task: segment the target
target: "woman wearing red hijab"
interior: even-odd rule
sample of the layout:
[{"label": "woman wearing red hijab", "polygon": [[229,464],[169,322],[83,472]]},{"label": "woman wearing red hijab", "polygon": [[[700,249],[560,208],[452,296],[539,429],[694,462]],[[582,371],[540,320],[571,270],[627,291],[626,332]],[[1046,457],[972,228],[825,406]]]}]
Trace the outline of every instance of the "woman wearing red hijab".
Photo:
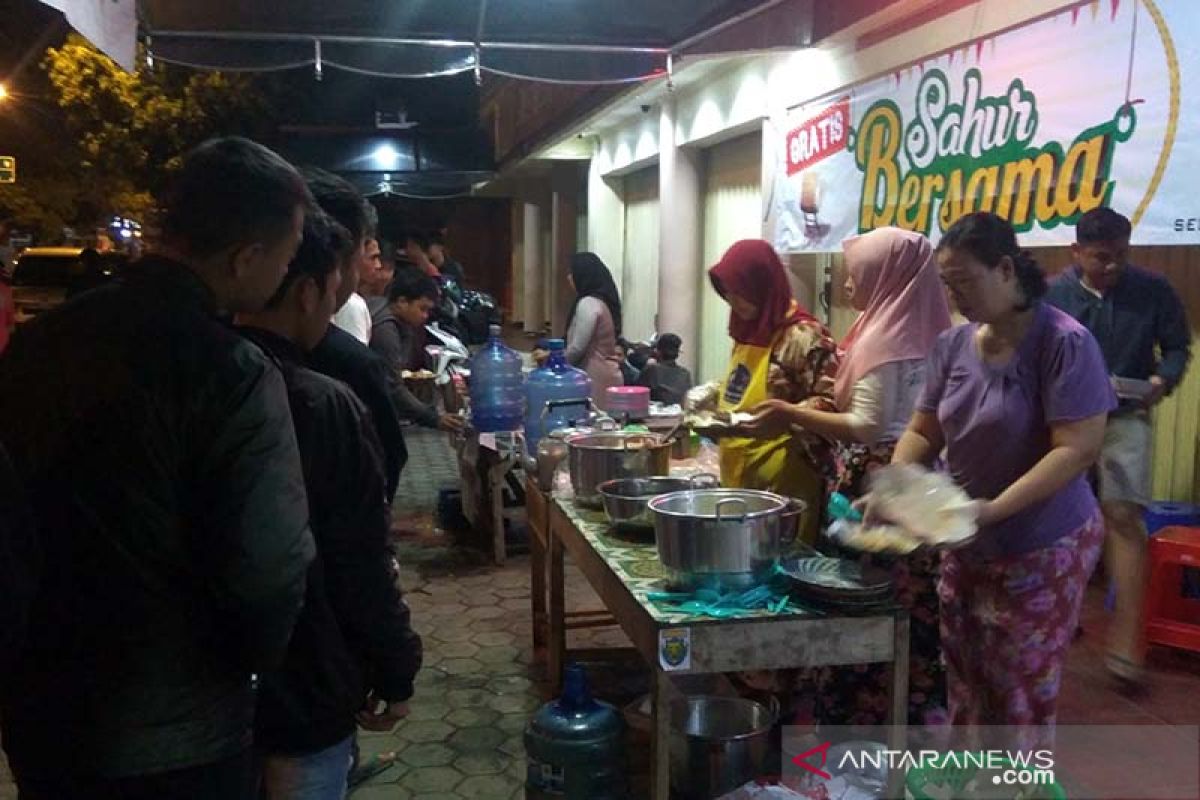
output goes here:
[{"label": "woman wearing red hijab", "polygon": [[[791,405],[812,398],[831,398],[837,366],[836,346],[826,328],[794,300],[784,267],[771,245],[761,240],[742,240],[733,245],[709,272],[713,288],[731,307],[729,332],[735,343],[726,377],[720,388],[719,407],[722,412],[748,412],[772,398]],[[813,509],[819,508],[822,490],[812,446],[819,443],[802,440],[785,430],[766,436],[727,437],[721,441],[721,479],[724,486],[768,490],[807,500]],[[810,539],[815,532],[819,514],[809,514],[806,533]]]}]

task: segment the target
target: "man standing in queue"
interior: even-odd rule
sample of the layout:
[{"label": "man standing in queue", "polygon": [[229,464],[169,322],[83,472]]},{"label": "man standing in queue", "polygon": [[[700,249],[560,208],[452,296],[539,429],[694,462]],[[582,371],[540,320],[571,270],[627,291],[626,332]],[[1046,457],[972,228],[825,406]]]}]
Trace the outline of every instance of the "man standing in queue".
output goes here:
[{"label": "man standing in queue", "polygon": [[1098,464],[1098,489],[1107,528],[1106,567],[1116,586],[1116,613],[1109,635],[1107,666],[1111,673],[1125,681],[1138,684],[1142,678],[1144,655],[1141,641],[1143,596],[1147,579],[1146,569],[1147,537],[1143,515],[1151,499],[1152,459],[1152,431],[1149,412],[1180,383],[1190,356],[1191,333],[1181,299],[1164,277],[1128,264],[1131,223],[1126,217],[1108,208],[1098,208],[1084,214],[1076,225],[1076,241],[1072,246],[1075,263],[1052,284],[1046,299],[1085,325],[1100,344],[1121,403],[1109,417],[1101,459]]}]

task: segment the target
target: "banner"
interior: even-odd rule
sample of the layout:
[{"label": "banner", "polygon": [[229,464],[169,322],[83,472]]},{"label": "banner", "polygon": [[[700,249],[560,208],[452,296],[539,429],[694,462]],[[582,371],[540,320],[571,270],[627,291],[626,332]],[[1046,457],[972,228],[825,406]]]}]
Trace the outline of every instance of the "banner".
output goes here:
[{"label": "banner", "polygon": [[1132,218],[1134,244],[1200,244],[1200,69],[1200,2],[1189,0],[1093,0],[996,36],[975,41],[769,120],[764,135],[767,234],[782,253],[833,251],[849,236],[889,224],[923,233],[935,241],[961,216],[978,210],[992,211],[1010,220],[1026,246],[1059,245],[1073,241],[1073,226],[1080,214],[1107,205]]}]

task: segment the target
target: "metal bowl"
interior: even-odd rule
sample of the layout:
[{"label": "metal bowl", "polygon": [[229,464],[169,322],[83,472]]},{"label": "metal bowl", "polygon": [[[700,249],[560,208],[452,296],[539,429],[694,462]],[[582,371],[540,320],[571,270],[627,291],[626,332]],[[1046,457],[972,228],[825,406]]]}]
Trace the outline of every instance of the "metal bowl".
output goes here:
[{"label": "metal bowl", "polygon": [[608,519],[615,527],[643,532],[652,531],[655,525],[647,507],[649,500],[660,495],[695,488],[716,487],[719,482],[715,476],[703,474],[688,478],[658,477],[617,479],[604,482],[597,487]]}]

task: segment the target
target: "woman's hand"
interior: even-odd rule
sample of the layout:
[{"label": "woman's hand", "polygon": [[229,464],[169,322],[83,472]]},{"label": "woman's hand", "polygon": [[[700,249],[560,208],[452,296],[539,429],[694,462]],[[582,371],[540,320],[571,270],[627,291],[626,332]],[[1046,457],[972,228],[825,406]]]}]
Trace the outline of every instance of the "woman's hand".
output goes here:
[{"label": "woman's hand", "polygon": [[791,427],[795,422],[795,410],[794,406],[782,400],[775,399],[763,402],[751,409],[752,419],[737,426],[737,434],[751,438],[773,438],[791,432]]},{"label": "woman's hand", "polygon": [[532,352],[532,358],[539,367],[544,365],[549,356],[549,351],[541,348],[535,348]]},{"label": "woman's hand", "polygon": [[1004,516],[1002,512],[996,505],[994,501],[986,500],[975,500],[975,520],[977,527],[981,528],[993,525],[1003,520]]}]

